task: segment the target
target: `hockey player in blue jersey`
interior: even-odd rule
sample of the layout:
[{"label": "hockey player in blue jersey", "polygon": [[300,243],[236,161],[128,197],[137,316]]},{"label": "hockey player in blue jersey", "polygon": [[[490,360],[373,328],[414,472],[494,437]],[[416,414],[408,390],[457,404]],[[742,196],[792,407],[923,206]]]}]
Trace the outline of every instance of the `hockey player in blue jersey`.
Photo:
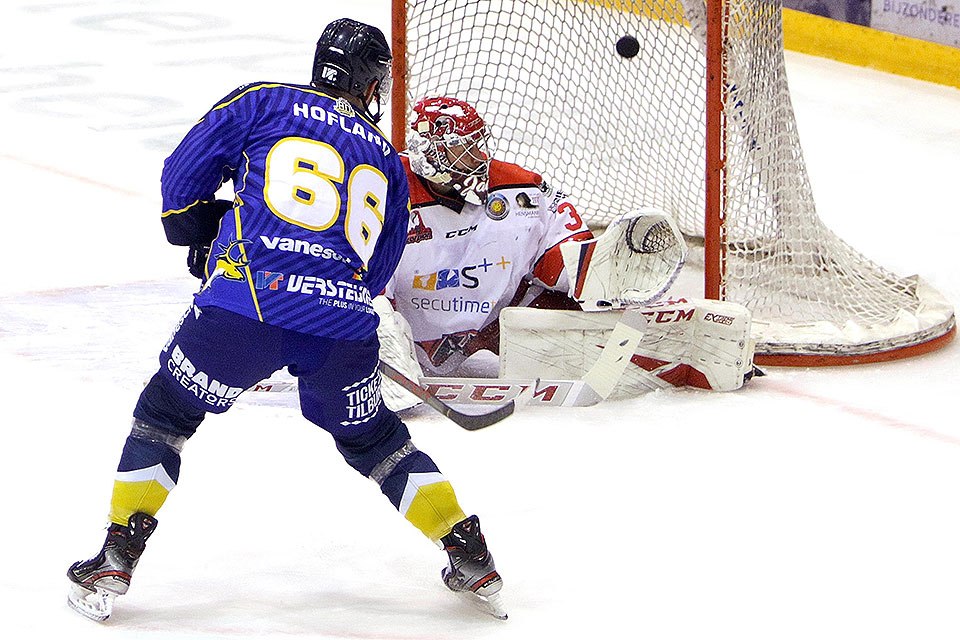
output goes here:
[{"label": "hockey player in blue jersey", "polygon": [[[162,176],[163,226],[169,242],[190,247],[188,265],[205,282],[160,355],[160,368],[142,392],[134,410],[133,425],[122,452],[115,481],[106,540],[98,555],[69,567],[71,607],[95,621],[110,616],[115,596],[126,593],[135,567],[157,523],[156,514],[178,480],[181,450],[207,414],[227,411],[241,392],[284,366],[299,379],[300,410],[307,419],[329,432],[348,464],[371,479],[409,521],[449,554],[442,576],[447,587],[476,599],[497,617],[505,617],[499,603],[500,578],[474,516],[465,516],[451,487],[432,460],[415,447],[403,422],[381,402],[376,315],[371,303],[394,272],[406,240],[409,217],[409,194],[406,176],[396,152],[376,126],[384,97],[389,94],[391,52],[385,38],[377,28],[343,18],[328,25],[317,43],[311,86],[261,82],[242,86],[219,102],[193,127],[165,163]],[[234,183],[233,202],[216,201],[215,193],[227,179]]]}]

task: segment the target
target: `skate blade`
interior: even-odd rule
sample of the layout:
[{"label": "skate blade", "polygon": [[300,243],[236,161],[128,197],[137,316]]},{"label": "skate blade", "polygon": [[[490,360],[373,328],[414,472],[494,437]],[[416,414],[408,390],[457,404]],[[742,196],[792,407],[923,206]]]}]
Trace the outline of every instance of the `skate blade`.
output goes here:
[{"label": "skate blade", "polygon": [[68,594],[67,601],[69,607],[78,613],[91,620],[98,622],[102,622],[108,619],[112,613],[113,603],[117,595],[100,589],[92,590],[74,583],[71,590]]},{"label": "skate blade", "polygon": [[503,620],[508,619],[508,615],[505,610],[502,603],[502,598],[498,592],[489,596],[481,596],[473,592],[468,591],[458,592],[458,594],[465,599],[476,608],[498,619]]}]

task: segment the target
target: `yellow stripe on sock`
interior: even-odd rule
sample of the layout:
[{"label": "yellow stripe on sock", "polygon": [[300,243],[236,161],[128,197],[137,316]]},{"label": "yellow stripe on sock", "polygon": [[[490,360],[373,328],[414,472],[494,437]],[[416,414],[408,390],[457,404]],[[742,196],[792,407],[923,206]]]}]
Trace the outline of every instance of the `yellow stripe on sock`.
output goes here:
[{"label": "yellow stripe on sock", "polygon": [[400,506],[401,514],[430,539],[435,542],[450,532],[454,524],[467,518],[458,503],[452,485],[439,473],[414,473],[409,475]]},{"label": "yellow stripe on sock", "polygon": [[153,467],[129,472],[118,472],[115,482],[111,501],[110,518],[111,522],[127,526],[130,517],[135,513],[141,512],[153,516],[159,511],[169,493],[176,486],[160,464]]}]

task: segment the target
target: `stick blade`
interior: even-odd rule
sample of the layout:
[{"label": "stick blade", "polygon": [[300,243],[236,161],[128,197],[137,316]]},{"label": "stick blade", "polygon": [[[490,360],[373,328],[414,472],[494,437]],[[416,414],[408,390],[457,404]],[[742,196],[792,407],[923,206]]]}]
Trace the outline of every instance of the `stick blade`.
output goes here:
[{"label": "stick blade", "polygon": [[493,425],[499,422],[513,414],[516,407],[515,401],[511,400],[509,402],[488,413],[476,414],[471,414],[460,412],[448,407],[443,412],[444,415],[461,427],[469,431],[476,431]]}]

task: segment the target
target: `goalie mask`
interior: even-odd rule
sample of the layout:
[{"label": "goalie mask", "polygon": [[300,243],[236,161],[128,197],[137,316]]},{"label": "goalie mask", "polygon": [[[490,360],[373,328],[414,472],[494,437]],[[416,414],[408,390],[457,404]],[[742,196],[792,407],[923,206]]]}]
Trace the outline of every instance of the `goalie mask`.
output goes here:
[{"label": "goalie mask", "polygon": [[484,204],[487,196],[492,145],[486,125],[475,109],[466,102],[454,98],[438,97],[421,99],[415,106],[407,142],[408,154],[413,172],[434,183],[450,188],[466,201],[472,204]]}]

